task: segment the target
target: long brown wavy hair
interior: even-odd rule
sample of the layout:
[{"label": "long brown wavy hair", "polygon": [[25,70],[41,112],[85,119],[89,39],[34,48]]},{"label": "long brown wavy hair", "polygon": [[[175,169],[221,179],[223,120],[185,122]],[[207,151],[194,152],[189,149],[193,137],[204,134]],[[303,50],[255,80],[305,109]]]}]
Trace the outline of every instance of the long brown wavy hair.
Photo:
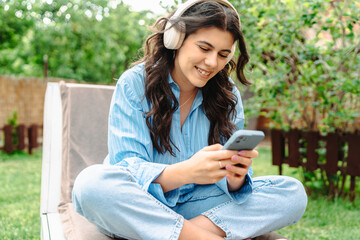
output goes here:
[{"label": "long brown wavy hair", "polygon": [[[185,38],[191,34],[202,28],[216,27],[222,30],[229,31],[237,42],[240,54],[236,63],[232,60],[202,88],[203,98],[203,108],[210,123],[208,145],[226,141],[236,127],[231,121],[234,117],[236,113],[235,107],[238,101],[237,97],[232,92],[234,85],[228,78],[230,73],[235,69],[238,80],[245,85],[250,85],[244,74],[244,67],[249,60],[249,58],[242,32],[240,28],[240,22],[237,14],[233,9],[213,1],[204,1],[196,4],[190,8],[181,16],[171,21],[172,26],[180,31],[184,31],[180,24],[185,22]],[[145,97],[151,102],[152,106],[151,110],[146,113],[146,122],[151,134],[152,144],[159,153],[165,153],[167,150],[170,154],[175,155],[172,146],[176,147],[170,137],[170,132],[173,114],[179,106],[179,104],[168,83],[168,78],[174,67],[174,61],[177,50],[171,50],[166,48],[163,43],[163,38],[165,26],[172,14],[167,17],[160,18],[154,25],[154,33],[148,37],[144,44],[144,57],[133,65],[145,62],[146,81],[145,82]]]}]

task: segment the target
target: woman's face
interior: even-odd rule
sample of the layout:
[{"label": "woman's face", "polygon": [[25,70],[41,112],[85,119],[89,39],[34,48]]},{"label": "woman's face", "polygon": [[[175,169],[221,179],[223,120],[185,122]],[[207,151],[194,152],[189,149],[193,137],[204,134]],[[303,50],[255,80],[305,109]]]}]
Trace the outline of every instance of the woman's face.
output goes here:
[{"label": "woman's face", "polygon": [[174,68],[172,72],[172,76],[175,82],[179,85],[181,89],[188,89],[190,90],[194,87],[201,87],[205,86],[207,82],[221,70],[224,68],[227,62],[227,58],[231,51],[232,46],[234,42],[234,39],[231,33],[215,27],[201,29],[190,35],[186,39],[183,44],[178,50],[176,54]]}]

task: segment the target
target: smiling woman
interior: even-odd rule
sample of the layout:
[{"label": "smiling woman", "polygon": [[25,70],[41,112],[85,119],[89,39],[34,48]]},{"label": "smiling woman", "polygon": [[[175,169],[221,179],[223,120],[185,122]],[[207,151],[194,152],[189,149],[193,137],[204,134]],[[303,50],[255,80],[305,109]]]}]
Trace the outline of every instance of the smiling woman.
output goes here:
[{"label": "smiling woman", "polygon": [[[250,84],[244,74],[244,68],[249,58],[240,25],[240,18],[235,8],[227,0],[189,0],[169,16],[161,18],[154,25],[154,32],[144,43],[144,56],[119,78],[110,107],[108,133],[108,154],[103,165],[97,165],[86,168],[78,176],[73,187],[73,203],[76,210],[91,221],[104,233],[110,236],[131,239],[224,239],[241,239],[255,237],[294,223],[300,219],[305,210],[307,199],[304,189],[300,182],[292,178],[279,176],[252,178],[251,160],[259,155],[256,150],[238,151],[222,150],[222,146],[235,130],[242,129],[244,125],[244,116],[240,93],[229,74],[234,70],[237,78],[243,86]],[[236,47],[240,53],[237,59],[233,58]]]},{"label": "smiling woman", "polygon": [[234,38],[230,32],[221,30],[216,27],[209,28],[201,29],[195,33],[190,35],[184,42],[181,48],[177,52],[175,59],[175,66],[172,72],[172,76],[174,80],[179,86],[182,94],[180,97],[180,103],[182,97],[186,99],[186,95],[191,95],[195,87],[199,88],[204,87],[209,80],[215,76],[218,72],[224,68],[228,61],[228,56],[231,52],[232,46],[234,42]]}]

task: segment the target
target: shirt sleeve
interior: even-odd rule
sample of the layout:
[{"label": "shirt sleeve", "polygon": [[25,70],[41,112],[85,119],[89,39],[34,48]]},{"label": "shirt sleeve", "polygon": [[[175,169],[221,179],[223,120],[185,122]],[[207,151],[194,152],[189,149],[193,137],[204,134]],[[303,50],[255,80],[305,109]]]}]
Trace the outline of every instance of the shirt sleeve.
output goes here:
[{"label": "shirt sleeve", "polygon": [[131,69],[122,74],[116,86],[112,99],[109,113],[108,136],[108,147],[109,153],[104,162],[106,164],[121,166],[127,169],[144,191],[147,191],[161,202],[168,206],[173,207],[180,201],[184,201],[191,196],[190,191],[194,188],[194,184],[188,184],[168,192],[164,193],[160,184],[153,182],[163,171],[168,164],[154,162],[154,152],[156,151],[153,146],[149,130],[146,123],[146,113],[150,108],[144,96],[145,86],[144,88],[143,73],[138,72]]},{"label": "shirt sleeve", "polygon": [[[153,181],[160,175],[167,165],[153,162],[153,147],[149,130],[146,123],[144,107],[143,84],[142,75],[129,70],[120,77],[113,95],[110,107],[108,130],[108,146],[109,154],[106,161],[110,164],[125,167],[132,175],[143,190],[148,191]],[[162,190],[155,186],[151,189],[157,189],[156,193],[161,195],[159,198],[163,196]]]},{"label": "shirt sleeve", "polygon": [[[245,202],[252,192],[252,181],[251,177],[253,173],[253,171],[251,167],[250,167],[248,173],[245,178],[245,181],[243,185],[238,191],[233,192],[229,192],[226,177],[225,177],[215,184],[221,189],[233,200],[237,203],[240,204],[244,202]],[[233,92],[236,96],[238,100],[238,104],[236,106],[236,115],[234,119],[234,123],[237,127],[237,129],[243,129],[244,127],[244,122],[245,120],[243,106],[241,96],[239,90],[234,86]]]}]

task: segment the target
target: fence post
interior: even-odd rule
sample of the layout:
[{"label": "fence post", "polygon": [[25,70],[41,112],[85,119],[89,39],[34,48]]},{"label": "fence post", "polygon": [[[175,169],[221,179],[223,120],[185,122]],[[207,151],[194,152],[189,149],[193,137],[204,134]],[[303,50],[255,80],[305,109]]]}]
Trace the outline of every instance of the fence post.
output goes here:
[{"label": "fence post", "polygon": [[19,124],[21,125],[18,125],[16,129],[17,129],[18,139],[18,144],[17,149],[20,150],[20,151],[25,149],[25,126],[23,124]]},{"label": "fence post", "polygon": [[38,126],[36,124],[32,124],[28,129],[28,139],[29,137],[28,152],[30,154],[32,154],[32,149],[38,147],[37,139],[38,137]]},{"label": "fence post", "polygon": [[325,136],[326,146],[326,160],[325,169],[327,174],[336,174],[338,170],[338,167],[340,140],[337,133],[328,133],[326,137]]},{"label": "fence post", "polygon": [[319,140],[319,136],[320,136],[318,132],[307,132],[306,134],[307,148],[306,153],[307,157],[306,168],[308,171],[315,171],[318,167],[318,154],[316,151],[317,148],[318,150]]},{"label": "fence post", "polygon": [[299,167],[300,155],[300,141],[299,143],[300,137],[300,131],[296,129],[291,129],[289,132],[288,137],[288,141],[289,157],[288,155],[289,162],[289,166],[292,167]]},{"label": "fence post", "polygon": [[360,176],[360,135],[354,134],[347,134],[346,138],[348,142],[348,151],[347,162],[346,173],[352,176]]},{"label": "fence post", "polygon": [[12,140],[12,134],[13,126],[11,125],[5,125],[3,129],[4,133],[5,140],[4,142],[4,146],[3,150],[7,153],[12,153],[14,149],[13,143]]},{"label": "fence post", "polygon": [[340,141],[339,137],[337,133],[328,133],[326,137],[325,136],[326,146],[326,162],[324,166],[325,172],[326,172],[329,183],[329,188],[330,186],[329,193],[330,197],[335,197],[337,193],[337,187],[332,179],[331,175],[335,175],[336,174],[338,170],[338,166],[340,147]]},{"label": "fence post", "polygon": [[279,166],[279,174],[282,175],[282,165],[285,155],[285,141],[281,130],[278,130],[274,129],[272,130],[271,131],[271,135],[272,155],[272,159],[273,165],[275,165]]},{"label": "fence post", "polygon": [[360,147],[359,149],[360,143],[360,135],[356,134],[347,134],[346,138],[348,142],[348,151],[347,162],[346,173],[350,175],[351,176],[351,180],[349,192],[349,197],[351,202],[353,202],[355,198],[355,180],[356,176],[360,176]]}]

